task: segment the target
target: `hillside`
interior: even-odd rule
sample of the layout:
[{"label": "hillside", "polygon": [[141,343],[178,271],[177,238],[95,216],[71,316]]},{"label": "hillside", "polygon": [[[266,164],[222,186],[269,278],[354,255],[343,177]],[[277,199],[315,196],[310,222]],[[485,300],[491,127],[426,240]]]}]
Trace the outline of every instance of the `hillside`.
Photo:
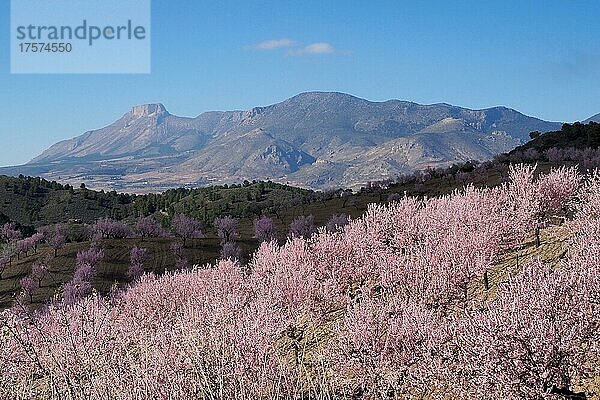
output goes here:
[{"label": "hillside", "polygon": [[0,176],[0,214],[5,216],[12,221],[24,226],[37,227],[50,224],[73,221],[83,223],[88,223],[102,217],[125,218],[131,215],[133,202],[136,196],[112,192],[94,191],[83,188],[76,189],[71,186],[48,181],[42,178]]},{"label": "hillside", "polygon": [[263,213],[272,213],[292,202],[306,202],[312,191],[266,182],[247,182],[241,185],[221,186],[193,189],[177,189],[169,190],[161,194],[135,195],[113,192],[96,191],[85,188],[75,189],[68,184],[63,185],[40,178],[0,176],[0,222],[10,220],[30,230],[37,227],[58,223],[69,223],[84,224],[93,222],[102,217],[130,220],[142,215],[159,214],[163,211],[172,215],[178,211],[192,212],[193,216],[207,223],[211,223],[214,218],[224,213],[237,217],[259,216]]},{"label": "hillside", "polygon": [[246,111],[208,112],[191,119],[170,114],[162,104],[151,104],[134,107],[111,125],[56,144],[24,166],[0,168],[2,174],[38,176],[79,186],[81,182],[92,188],[143,193],[158,192],[175,187],[192,187],[257,180],[266,180],[314,189],[358,188],[370,181],[377,181],[431,167],[442,167],[471,160],[486,160],[526,142],[530,131],[547,131],[560,128],[560,124],[529,117],[506,107],[472,110],[446,104],[423,105],[399,100],[373,102],[342,93],[311,92],[300,94],[282,102],[264,107],[255,107]]},{"label": "hillside", "polygon": [[[30,314],[29,305],[40,287],[21,298],[21,305],[1,315],[0,366],[0,395],[6,398],[47,397],[50,393],[103,399],[169,396],[185,399],[202,398],[427,399],[592,399],[598,397],[600,372],[598,281],[598,203],[600,188],[598,177],[587,177],[584,185],[576,170],[564,168],[536,178],[533,167],[510,167],[508,181],[499,188],[468,188],[439,198],[399,198],[386,205],[372,205],[366,213],[337,232],[320,232],[307,239],[297,237],[284,243],[264,243],[252,257],[242,263],[232,259],[157,276],[148,274],[106,297],[84,296],[73,302],[63,293],[43,314]],[[101,240],[105,252],[99,273],[113,266],[112,255],[128,251],[124,241]],[[154,255],[151,266],[163,262]]]},{"label": "hillside", "polygon": [[538,132],[534,133],[534,139],[523,145],[519,146],[508,154],[513,154],[519,152],[523,152],[531,149],[543,153],[552,148],[563,149],[573,148],[578,149],[584,149],[589,148],[596,149],[600,144],[600,123],[589,121],[585,124],[580,123],[568,124],[564,124],[560,130],[548,132],[541,134]]}]

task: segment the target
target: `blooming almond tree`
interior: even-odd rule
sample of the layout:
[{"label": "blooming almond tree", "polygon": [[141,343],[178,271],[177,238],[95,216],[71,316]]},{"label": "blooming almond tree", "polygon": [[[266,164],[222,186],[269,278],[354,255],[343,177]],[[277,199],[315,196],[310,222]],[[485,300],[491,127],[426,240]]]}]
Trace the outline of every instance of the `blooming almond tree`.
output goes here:
[{"label": "blooming almond tree", "polygon": [[174,216],[171,224],[173,232],[178,236],[182,238],[184,247],[185,247],[187,240],[191,238],[201,238],[205,237],[202,231],[202,226],[200,222],[184,214],[178,214]]},{"label": "blooming almond tree", "polygon": [[26,238],[18,241],[16,243],[17,256],[19,257],[22,253],[25,256],[27,256],[29,252],[33,250],[34,246],[34,243],[29,239],[31,238]]},{"label": "blooming almond tree", "polygon": [[83,250],[77,253],[76,260],[76,266],[87,265],[91,265],[97,268],[104,257],[104,251],[98,244],[94,244],[87,249],[88,250]]},{"label": "blooming almond tree", "polygon": [[333,383],[345,398],[421,398],[432,392],[434,388],[436,371],[434,367],[437,356],[446,355],[444,345],[448,337],[448,332],[443,326],[443,321],[430,310],[413,303],[405,303],[398,298],[370,299],[350,307],[343,323],[337,327],[336,335],[324,352],[324,356],[332,369],[336,372]]},{"label": "blooming almond tree", "polygon": [[167,233],[162,227],[154,218],[150,217],[140,217],[137,221],[135,226],[135,230],[138,235],[144,240],[145,238],[162,237],[167,236]]},{"label": "blooming almond tree", "polygon": [[241,250],[239,246],[234,242],[225,242],[222,246],[221,253],[220,251],[220,256],[222,260],[226,260],[239,261],[241,257]]},{"label": "blooming almond tree", "polygon": [[128,270],[127,275],[130,279],[134,281],[138,279],[143,275],[144,271],[144,263],[148,257],[148,253],[147,249],[135,246],[131,249],[130,256],[130,265]]},{"label": "blooming almond tree", "polygon": [[293,220],[289,227],[289,236],[292,237],[305,238],[305,239],[309,238],[312,234],[316,232],[316,228],[314,222],[314,217],[311,215],[307,216],[299,216]]},{"label": "blooming almond tree", "polygon": [[522,273],[503,286],[498,294],[498,299],[490,304],[486,310],[474,314],[460,322],[461,327],[455,339],[462,356],[461,363],[465,368],[452,374],[469,373],[470,385],[458,377],[454,380],[463,384],[458,390],[460,397],[477,393],[478,398],[541,398],[545,395],[563,395],[572,398],[584,398],[574,389],[575,379],[580,379],[600,371],[597,367],[590,370],[589,363],[590,352],[600,341],[599,323],[600,305],[592,299],[600,292],[600,280],[597,275],[598,271],[582,270],[581,263],[573,260],[577,264],[574,269],[562,268],[552,269],[538,263],[526,266]]},{"label": "blooming almond tree", "polygon": [[563,216],[573,209],[575,197],[579,189],[581,177],[575,168],[567,168],[563,166],[558,169],[555,169],[540,178],[537,183],[538,189],[538,194],[541,210],[544,214],[551,215],[558,215]]},{"label": "blooming almond tree", "polygon": [[216,218],[214,221],[214,225],[216,229],[218,237],[221,239],[221,243],[227,243],[239,238],[239,231],[238,233],[239,225],[239,221],[229,216],[226,216],[221,218]]},{"label": "blooming almond tree", "polygon": [[133,235],[133,231],[128,225],[123,222],[116,220],[108,218],[103,218],[98,220],[95,224],[90,227],[91,234],[92,240],[112,238],[118,239],[130,237]]},{"label": "blooming almond tree", "polygon": [[39,232],[35,232],[30,238],[30,239],[32,243],[33,249],[36,253],[39,245],[40,244],[44,241],[45,238],[43,233]]},{"label": "blooming almond tree", "polygon": [[276,239],[276,228],[273,219],[265,216],[262,217],[254,221],[254,237],[258,239],[260,243],[261,242],[269,242]]},{"label": "blooming almond tree", "polygon": [[33,295],[38,287],[38,284],[35,279],[30,276],[26,276],[20,280],[20,284],[23,294],[29,298],[30,302],[34,301],[33,300]]},{"label": "blooming almond tree", "polygon": [[63,304],[66,306],[74,305],[91,294],[92,292],[92,285],[89,281],[78,278],[75,278],[63,285],[62,290],[62,294]]},{"label": "blooming almond tree", "polygon": [[51,246],[54,250],[54,257],[57,257],[58,253],[58,250],[62,248],[66,243],[66,233],[67,229],[65,225],[61,224],[57,224],[51,227],[47,227],[41,232],[43,232],[46,243]]},{"label": "blooming almond tree", "polygon": [[5,243],[16,242],[22,238],[21,232],[16,229],[15,223],[5,223],[0,229],[0,237]]},{"label": "blooming almond tree", "polygon": [[63,286],[63,302],[66,304],[73,304],[92,293],[92,284],[97,275],[99,266],[104,257],[104,251],[96,242],[91,245],[89,249],[81,251],[77,253],[75,269],[74,275],[72,280]]},{"label": "blooming almond tree", "polygon": [[77,267],[74,273],[73,280],[80,281],[84,281],[92,283],[97,275],[97,270],[95,266],[88,264],[82,264]]},{"label": "blooming almond tree", "polygon": [[345,214],[335,214],[330,217],[330,218],[327,223],[326,228],[328,232],[337,232],[343,229],[343,227],[347,225],[349,222],[349,217]]},{"label": "blooming almond tree", "polygon": [[31,268],[31,272],[30,276],[36,281],[38,286],[41,287],[42,281],[48,274],[49,270],[48,266],[44,263],[40,262],[34,262]]}]

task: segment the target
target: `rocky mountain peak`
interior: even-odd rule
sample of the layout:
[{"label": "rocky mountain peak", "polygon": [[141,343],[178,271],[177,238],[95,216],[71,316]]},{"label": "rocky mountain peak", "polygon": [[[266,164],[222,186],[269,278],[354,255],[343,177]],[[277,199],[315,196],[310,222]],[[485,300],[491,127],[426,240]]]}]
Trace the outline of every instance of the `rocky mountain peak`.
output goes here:
[{"label": "rocky mountain peak", "polygon": [[268,107],[255,107],[251,109],[244,112],[242,116],[242,120],[245,121],[249,120],[263,113],[267,108]]},{"label": "rocky mountain peak", "polygon": [[156,104],[147,104],[135,106],[132,108],[131,113],[135,118],[154,116],[160,117],[161,116],[170,115],[166,109],[163,104],[158,103]]}]

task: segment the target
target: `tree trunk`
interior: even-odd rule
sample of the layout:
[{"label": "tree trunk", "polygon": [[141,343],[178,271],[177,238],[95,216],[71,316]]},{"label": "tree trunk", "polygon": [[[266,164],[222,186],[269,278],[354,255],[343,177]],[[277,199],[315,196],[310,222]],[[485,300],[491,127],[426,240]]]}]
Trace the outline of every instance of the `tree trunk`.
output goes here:
[{"label": "tree trunk", "polygon": [[485,290],[489,290],[489,282],[488,273],[487,269],[484,273],[483,277],[483,281]]},{"label": "tree trunk", "polygon": [[[567,399],[574,400],[586,400],[587,396],[585,392],[575,392],[567,387],[559,388],[553,385],[553,386],[549,388],[549,394],[557,394]],[[546,384],[544,384],[546,392],[548,392],[548,388]]]}]

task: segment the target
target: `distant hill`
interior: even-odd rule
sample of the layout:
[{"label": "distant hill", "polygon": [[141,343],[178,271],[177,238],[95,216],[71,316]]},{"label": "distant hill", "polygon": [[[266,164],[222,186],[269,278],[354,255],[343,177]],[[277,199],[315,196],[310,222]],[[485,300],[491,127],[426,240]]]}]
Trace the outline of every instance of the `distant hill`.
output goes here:
[{"label": "distant hill", "polygon": [[342,93],[308,92],[266,107],[256,107],[246,111],[210,112],[191,118],[173,116],[160,103],[136,106],[111,125],[53,145],[26,165],[0,169],[3,174],[37,176],[78,185],[82,182],[92,188],[136,192],[161,191],[167,188],[241,182],[245,180],[268,180],[315,189],[359,187],[370,181],[382,180],[430,167],[441,167],[470,160],[486,160],[526,142],[530,131],[546,131],[559,129],[561,124],[529,117],[506,107],[472,110],[445,104],[422,105],[405,101],[372,102]]},{"label": "distant hill", "polygon": [[514,149],[511,153],[521,152],[530,149],[534,149],[541,153],[546,151],[551,148],[575,148],[579,149],[592,148],[597,148],[600,144],[600,124],[595,122],[589,122],[585,124],[577,122],[573,124],[563,124],[560,130],[545,133],[536,135],[534,139],[527,143]]},{"label": "distant hill", "polygon": [[600,113],[591,117],[584,121],[584,123],[594,122],[599,123],[600,123]]},{"label": "distant hill", "polygon": [[39,226],[62,222],[75,221],[83,223],[88,223],[102,217],[125,218],[133,213],[133,202],[136,196],[127,194],[118,194],[114,192],[104,192],[89,190],[85,188],[74,188],[69,185],[63,185],[56,182],[51,182],[41,178],[0,176],[0,223],[2,220],[2,216],[23,226]]},{"label": "distant hill", "polygon": [[277,213],[286,208],[310,201],[309,196],[314,195],[312,191],[282,185],[270,182],[248,182],[238,185],[215,186],[193,189],[172,189],[160,194],[136,195],[113,192],[96,191],[85,188],[75,188],[40,178],[0,176],[0,224],[10,221],[15,222],[29,231],[36,227],[52,224],[71,222],[79,224],[91,223],[100,218],[106,217],[133,222],[136,217],[156,214],[159,218],[165,213],[172,216],[177,212],[184,212],[197,218],[207,225],[211,225],[215,217],[226,214],[236,217],[246,217],[253,218],[266,213]]}]

